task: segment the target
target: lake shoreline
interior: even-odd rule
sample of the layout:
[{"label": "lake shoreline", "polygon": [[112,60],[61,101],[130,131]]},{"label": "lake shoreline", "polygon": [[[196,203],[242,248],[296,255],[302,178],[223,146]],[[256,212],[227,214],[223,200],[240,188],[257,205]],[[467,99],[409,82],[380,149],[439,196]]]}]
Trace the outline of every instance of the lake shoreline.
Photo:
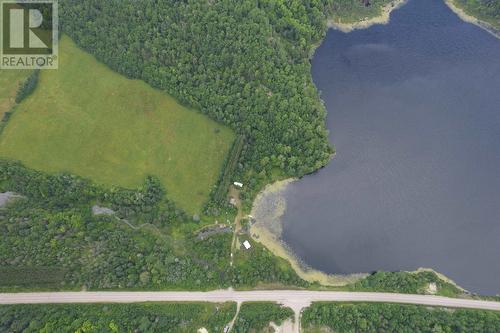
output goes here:
[{"label": "lake shoreline", "polygon": [[[295,178],[289,178],[268,185],[257,195],[253,205],[251,214],[255,221],[251,225],[250,231],[252,239],[261,244],[275,255],[284,259],[289,262],[293,269],[300,278],[311,283],[318,283],[324,287],[343,287],[356,282],[370,275],[369,273],[331,274],[312,268],[294,254],[293,250],[281,239],[281,235],[283,223],[282,217],[286,209],[286,201],[284,197],[284,193],[289,185],[299,179]],[[420,267],[412,271],[404,271],[410,273],[417,273],[427,271],[433,272],[443,281],[451,284],[465,293],[468,292],[450,278],[443,274],[431,268]]]},{"label": "lake shoreline", "polygon": [[287,260],[299,277],[311,283],[318,282],[323,286],[338,287],[345,286],[369,275],[365,273],[341,274],[330,274],[311,268],[296,256],[290,248],[282,241],[281,236],[283,223],[282,217],[286,209],[286,202],[284,198],[284,193],[289,185],[298,179],[294,178],[289,178],[266,186],[256,197],[254,201],[251,214],[256,221],[252,224],[250,230],[252,238],[263,245],[275,255]]},{"label": "lake shoreline", "polygon": [[386,5],[381,9],[382,13],[378,16],[366,19],[360,21],[343,23],[341,22],[336,22],[330,18],[327,22],[327,27],[339,30],[345,33],[351,32],[355,30],[361,29],[365,29],[377,24],[388,24],[390,21],[390,16],[391,12],[399,8],[405,4],[409,0],[396,0],[391,3]]},{"label": "lake shoreline", "polygon": [[457,5],[455,3],[453,0],[443,0],[448,7],[461,19],[466,22],[473,24],[483,29],[491,34],[500,40],[500,30],[496,28],[489,23],[481,20],[465,12],[465,10]]},{"label": "lake shoreline", "polygon": [[[342,287],[354,283],[360,279],[369,275],[368,273],[344,274],[331,274],[312,268],[297,256],[291,248],[283,241],[282,234],[283,223],[282,218],[286,210],[286,201],[284,195],[288,186],[298,179],[287,179],[267,186],[258,194],[254,200],[252,211],[254,217],[258,215],[257,211],[261,210],[261,201],[268,201],[276,203],[274,212],[270,214],[271,218],[262,221],[257,217],[255,222],[251,227],[251,235],[255,240],[263,245],[274,254],[285,259],[289,262],[296,273],[303,279],[310,282],[318,282],[321,286]],[[328,20],[328,28],[332,28],[347,33],[359,29],[366,29],[376,24],[389,24],[391,12],[398,9],[407,3],[407,0],[397,0],[385,6],[382,10],[382,14],[373,18],[357,22],[347,23],[335,22],[332,20]],[[464,13],[464,17],[457,13],[457,10],[464,12],[459,8],[453,7],[452,0],[444,0],[445,4],[464,21],[477,25],[498,37],[494,32],[481,25],[481,21],[471,16]],[[437,274],[440,279],[453,285],[464,292],[467,291],[449,278],[433,269],[427,268],[419,268],[412,271],[402,270],[403,272],[416,273],[423,271],[431,271]],[[324,41],[323,39],[312,47],[310,53],[310,59],[314,59],[316,50]],[[326,103],[321,99],[322,103]]]}]

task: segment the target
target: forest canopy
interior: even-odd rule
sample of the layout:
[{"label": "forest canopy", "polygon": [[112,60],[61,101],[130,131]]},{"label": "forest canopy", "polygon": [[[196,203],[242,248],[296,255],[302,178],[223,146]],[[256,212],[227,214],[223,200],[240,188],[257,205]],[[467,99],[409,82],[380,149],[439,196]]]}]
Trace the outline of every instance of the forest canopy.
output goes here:
[{"label": "forest canopy", "polygon": [[493,26],[500,33],[500,1],[496,0],[452,0],[455,4],[464,9],[465,12],[476,17],[481,20],[485,21]]},{"label": "forest canopy", "polygon": [[372,304],[356,303],[352,304],[346,303],[314,303],[302,313],[302,324],[306,332],[318,332],[320,328],[324,330],[327,328],[337,333],[357,332],[361,333],[376,332],[457,332],[477,333],[497,332],[500,325],[500,316],[499,312],[462,309],[454,309],[436,308],[414,305],[389,304],[377,303]]},{"label": "forest canopy", "polygon": [[0,331],[13,333],[22,332],[132,332],[195,332],[202,327],[211,332],[222,332],[226,324],[234,317],[236,310],[236,303],[141,303],[137,304],[42,304],[20,305],[0,305]]},{"label": "forest canopy", "polygon": [[326,164],[332,152],[328,139],[324,121],[326,113],[311,78],[309,57],[312,47],[319,42],[326,32],[326,14],[329,1],[314,0],[302,1],[281,1],[273,0],[251,1],[186,1],[112,0],[103,2],[99,0],[65,0],[60,3],[63,30],[78,44],[113,69],[131,78],[138,78],[173,95],[182,103],[200,110],[214,119],[228,125],[248,140],[238,167],[239,176],[248,175],[250,171],[268,180],[274,169],[287,176],[299,176],[309,173]]}]

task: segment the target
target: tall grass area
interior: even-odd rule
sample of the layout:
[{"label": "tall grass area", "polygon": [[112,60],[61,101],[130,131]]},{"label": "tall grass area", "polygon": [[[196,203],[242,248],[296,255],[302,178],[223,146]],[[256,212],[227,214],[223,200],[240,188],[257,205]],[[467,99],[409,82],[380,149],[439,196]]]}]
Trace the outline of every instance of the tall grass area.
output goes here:
[{"label": "tall grass area", "polygon": [[142,81],[128,79],[114,72],[77,47],[68,37],[63,36],[60,45],[59,70],[42,71],[36,91],[18,106],[0,138],[0,157],[19,160],[29,167],[48,172],[67,172],[89,178],[98,183],[111,186],[116,185],[128,188],[136,188],[142,185],[147,175],[156,175],[167,190],[167,196],[188,213],[195,213],[201,210],[216,182],[226,155],[235,137],[232,131],[202,115],[179,104],[172,97],[152,88]]},{"label": "tall grass area", "polygon": [[21,82],[27,78],[31,71],[27,70],[10,70],[0,69],[0,120],[6,111],[7,113],[15,103],[16,93]]}]

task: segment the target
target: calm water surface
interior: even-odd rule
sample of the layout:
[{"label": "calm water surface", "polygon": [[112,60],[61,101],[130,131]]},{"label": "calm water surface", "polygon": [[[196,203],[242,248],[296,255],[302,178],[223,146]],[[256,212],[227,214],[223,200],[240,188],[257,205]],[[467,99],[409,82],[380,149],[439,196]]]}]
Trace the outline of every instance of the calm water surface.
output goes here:
[{"label": "calm water surface", "polygon": [[328,126],[338,154],[326,168],[293,184],[286,192],[287,208],[284,218],[283,238],[301,259],[311,266],[330,273],[368,272],[375,270],[411,270],[421,267],[431,267],[445,274],[470,291],[485,294],[500,294],[500,40],[475,26],[462,21],[440,0],[411,0],[408,4],[392,13],[390,25],[380,25],[346,34],[331,29],[313,60],[313,77],[328,110]]}]

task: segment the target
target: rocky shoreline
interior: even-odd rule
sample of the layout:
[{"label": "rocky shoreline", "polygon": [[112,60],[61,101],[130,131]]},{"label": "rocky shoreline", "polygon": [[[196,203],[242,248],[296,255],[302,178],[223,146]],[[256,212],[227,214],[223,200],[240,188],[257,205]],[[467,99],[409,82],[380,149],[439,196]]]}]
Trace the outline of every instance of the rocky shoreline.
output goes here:
[{"label": "rocky shoreline", "polygon": [[496,37],[500,39],[500,29],[497,28],[488,23],[481,20],[473,16],[466,13],[461,7],[457,6],[453,0],[444,0],[445,4],[461,19],[466,22],[473,24],[485,30]]},{"label": "rocky shoreline", "polygon": [[399,8],[405,4],[408,0],[396,0],[382,7],[382,13],[378,16],[370,18],[355,22],[340,22],[332,20],[328,20],[327,24],[329,28],[336,29],[346,33],[355,30],[360,29],[364,29],[368,28],[373,25],[378,24],[388,24],[390,20],[390,16],[391,12]]}]

